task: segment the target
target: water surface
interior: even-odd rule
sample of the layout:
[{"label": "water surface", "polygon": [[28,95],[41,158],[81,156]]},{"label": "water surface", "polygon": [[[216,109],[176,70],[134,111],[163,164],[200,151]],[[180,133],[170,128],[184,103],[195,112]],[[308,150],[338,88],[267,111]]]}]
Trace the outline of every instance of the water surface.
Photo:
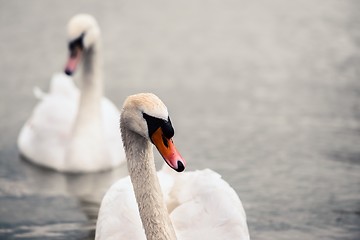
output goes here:
[{"label": "water surface", "polygon": [[102,29],[103,37],[106,86],[106,95],[120,108],[126,96],[139,92],[155,92],[167,105],[176,131],[175,142],[188,163],[188,170],[210,168],[220,173],[234,188],[241,198],[247,214],[251,239],[360,239],[360,16],[358,12],[360,5],[357,1],[303,1],[230,1],[184,1],[178,2],[158,1],[69,1],[53,2],[34,0],[30,1],[0,1],[0,69],[1,73],[0,148],[0,239],[93,239],[98,206],[104,193],[111,183],[126,173],[124,168],[102,173],[81,175],[65,175],[37,167],[21,159],[16,148],[17,134],[36,103],[31,88],[36,85],[46,90],[52,74],[62,69],[66,58],[65,25],[71,16],[79,12],[87,12],[96,16]]}]

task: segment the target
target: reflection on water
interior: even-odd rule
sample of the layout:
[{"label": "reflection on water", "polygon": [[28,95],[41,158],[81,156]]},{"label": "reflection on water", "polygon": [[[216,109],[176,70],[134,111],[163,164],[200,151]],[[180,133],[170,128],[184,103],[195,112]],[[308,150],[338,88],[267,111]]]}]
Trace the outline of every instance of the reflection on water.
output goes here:
[{"label": "reflection on water", "polygon": [[98,18],[103,34],[106,86],[106,94],[120,107],[126,96],[136,92],[151,91],[160,96],[167,105],[176,131],[175,142],[188,164],[188,170],[210,168],[219,172],[235,189],[240,196],[247,214],[250,233],[253,239],[360,239],[360,93],[360,27],[359,2],[350,0],[330,0],[321,3],[309,0],[240,1],[180,1],[176,2],[152,1],[78,1],[73,3],[36,1],[27,2],[15,0],[1,3],[0,12],[0,68],[2,85],[0,99],[0,238],[38,239],[52,237],[60,239],[92,239],[100,199],[112,181],[126,174],[125,166],[114,171],[84,175],[66,175],[39,168],[19,159],[15,143],[19,129],[29,115],[35,103],[31,91],[35,84],[46,90],[51,75],[63,66],[66,55],[65,33],[64,26],[71,16],[79,12],[90,12]]},{"label": "reflection on water", "polygon": [[17,179],[3,179],[0,183],[0,213],[1,217],[0,224],[0,236],[12,238],[29,239],[49,238],[56,239],[72,238],[77,239],[93,239],[97,215],[101,200],[105,192],[113,182],[122,177],[127,175],[127,170],[125,165],[111,171],[89,174],[62,174],[43,168],[35,166],[23,159],[16,159],[16,155],[13,161],[17,163],[17,170],[11,174]]}]

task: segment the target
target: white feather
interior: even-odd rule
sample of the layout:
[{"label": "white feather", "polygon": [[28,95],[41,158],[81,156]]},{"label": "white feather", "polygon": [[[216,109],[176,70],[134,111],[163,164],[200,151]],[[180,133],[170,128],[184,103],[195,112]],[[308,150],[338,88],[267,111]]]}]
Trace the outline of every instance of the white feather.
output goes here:
[{"label": "white feather", "polygon": [[[66,154],[68,150],[79,105],[80,92],[73,82],[72,78],[60,73],[54,75],[51,81],[50,88],[50,92],[42,94],[42,99],[35,107],[31,116],[22,128],[18,138],[18,145],[20,152],[30,160],[40,165],[60,171],[65,171],[69,172],[76,171],[96,171],[110,168],[118,165],[125,160],[124,153],[122,149],[122,141],[119,132],[119,118],[120,114],[115,105],[109,100],[103,97],[101,101],[101,116],[106,145],[111,157],[101,159],[101,161],[88,163],[92,160],[84,157],[78,157],[76,166],[83,166],[83,169],[76,168],[72,163],[66,160]],[[92,149],[83,149],[83,156],[89,155]],[[87,167],[91,165],[91,170]]]}]

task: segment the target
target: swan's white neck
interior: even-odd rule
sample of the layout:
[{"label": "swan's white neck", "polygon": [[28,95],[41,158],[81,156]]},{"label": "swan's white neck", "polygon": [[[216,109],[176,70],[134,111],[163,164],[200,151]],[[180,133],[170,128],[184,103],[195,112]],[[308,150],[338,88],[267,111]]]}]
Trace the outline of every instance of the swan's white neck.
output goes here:
[{"label": "swan's white neck", "polygon": [[146,236],[148,240],[175,240],[176,238],[175,232],[171,223],[162,193],[156,171],[153,153],[153,146],[148,140],[134,132],[121,125],[121,129],[125,151],[127,159],[128,167],[136,198],[138,205],[140,216],[142,221]]},{"label": "swan's white neck", "polygon": [[94,116],[100,116],[100,103],[103,93],[102,67],[101,56],[100,57],[101,51],[100,44],[96,42],[93,46],[88,49],[85,49],[83,55],[83,63],[81,89],[81,96],[80,103],[79,107],[78,120],[81,120],[82,115],[88,116],[90,113]]},{"label": "swan's white neck", "polygon": [[102,72],[101,52],[100,43],[98,42],[91,47],[83,51],[83,66],[81,80],[81,93],[77,116],[73,127],[72,136],[68,153],[67,161],[72,167],[74,171],[81,169],[87,168],[88,171],[92,171],[101,166],[104,159],[109,157],[108,154],[104,139],[105,139],[102,127],[101,102],[103,93]]}]

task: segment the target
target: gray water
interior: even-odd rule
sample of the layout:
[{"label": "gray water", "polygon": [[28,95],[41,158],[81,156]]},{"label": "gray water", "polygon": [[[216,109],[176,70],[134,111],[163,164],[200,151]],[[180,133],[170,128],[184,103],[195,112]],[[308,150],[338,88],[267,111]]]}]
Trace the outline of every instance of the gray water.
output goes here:
[{"label": "gray water", "polygon": [[97,212],[102,196],[111,183],[127,173],[124,168],[102,173],[82,175],[65,175],[35,166],[20,158],[16,146],[16,138],[21,126],[29,116],[36,102],[32,94],[32,86],[38,86],[47,91],[50,76],[63,68],[67,56],[65,34],[65,26],[69,18],[78,12],[89,12],[97,18],[102,28],[106,79],[106,95],[120,108],[126,96],[139,92],[154,92],[167,104],[175,129],[175,143],[188,163],[188,170],[210,168],[220,173],[234,188],[241,198],[248,217],[248,225],[252,239],[360,239],[360,2],[353,0],[296,0],[250,1],[242,0],[124,1],[41,1],[0,0],[0,69],[1,75],[0,102],[0,239],[93,239]]}]

